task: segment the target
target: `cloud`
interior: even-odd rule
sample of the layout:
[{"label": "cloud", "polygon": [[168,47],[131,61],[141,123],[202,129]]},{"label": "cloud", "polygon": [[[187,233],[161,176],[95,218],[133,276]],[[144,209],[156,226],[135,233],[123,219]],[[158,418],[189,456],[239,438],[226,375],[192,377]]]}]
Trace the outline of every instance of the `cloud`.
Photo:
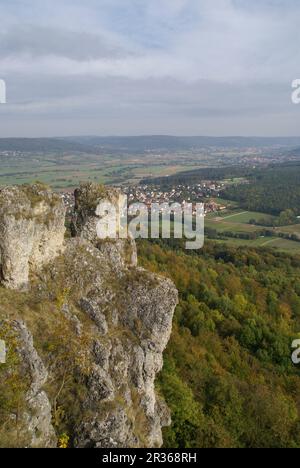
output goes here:
[{"label": "cloud", "polygon": [[[221,82],[248,80],[281,80],[290,77],[295,67],[295,59],[299,57],[297,42],[292,38],[297,36],[300,17],[299,5],[286,12],[276,8],[245,8],[246,2],[229,0],[203,1],[185,0],[154,0],[150,2],[126,1],[114,1],[108,6],[107,0],[102,0],[103,14],[99,15],[98,7],[94,12],[99,21],[98,31],[95,31],[95,20],[90,19],[91,27],[82,31],[82,25],[89,21],[92,11],[86,8],[80,9],[83,19],[82,23],[78,22],[77,5],[73,6],[73,16],[66,22],[67,28],[62,30],[61,21],[56,21],[57,25],[52,27],[35,24],[18,24],[7,28],[0,36],[0,56],[2,60],[2,69],[4,73],[49,73],[61,75],[85,75],[89,73],[99,76],[118,76],[138,79],[171,77],[184,81],[205,79]],[[67,2],[60,2],[59,15],[66,19],[71,5]],[[122,22],[116,12],[118,8],[126,13]],[[65,4],[65,8],[61,13],[61,4]],[[112,18],[117,20],[114,28]]]},{"label": "cloud", "polygon": [[[43,60],[48,57],[62,57],[77,61],[82,61],[95,60],[105,58],[115,58],[127,56],[128,52],[116,41],[108,41],[102,34],[93,34],[85,32],[67,31],[58,28],[50,27],[43,27],[35,25],[19,25],[6,31],[0,32],[0,59],[3,61],[10,58],[19,59],[19,68],[21,71],[24,64],[22,60],[25,56],[30,57],[31,61]],[[66,69],[66,75],[69,70]]]},{"label": "cloud", "polygon": [[[88,0],[84,3],[78,0],[26,0],[2,0],[3,10],[0,37],[0,51],[1,77],[7,80],[9,105],[0,110],[9,120],[13,115],[17,119],[25,114],[34,121],[36,115],[52,118],[57,114],[57,124],[53,124],[52,133],[63,132],[59,119],[71,119],[75,133],[80,132],[79,121],[90,116],[103,123],[102,115],[105,111],[112,124],[112,134],[122,130],[120,117],[116,126],[114,119],[118,111],[124,120],[132,119],[131,127],[138,133],[147,123],[150,133],[154,133],[160,112],[163,127],[170,129],[188,128],[187,121],[193,126],[192,133],[197,133],[197,118],[202,125],[206,117],[211,126],[211,119],[237,121],[240,128],[244,116],[245,126],[244,133],[257,133],[264,129],[252,122],[253,130],[247,127],[251,116],[265,116],[268,132],[274,118],[274,133],[281,128],[273,114],[294,116],[295,109],[290,107],[289,88],[291,81],[298,76],[299,51],[297,38],[299,34],[300,6],[296,0],[254,0],[250,2],[245,0],[179,0]],[[216,133],[213,125],[210,133]],[[230,133],[236,133],[234,125]]]}]

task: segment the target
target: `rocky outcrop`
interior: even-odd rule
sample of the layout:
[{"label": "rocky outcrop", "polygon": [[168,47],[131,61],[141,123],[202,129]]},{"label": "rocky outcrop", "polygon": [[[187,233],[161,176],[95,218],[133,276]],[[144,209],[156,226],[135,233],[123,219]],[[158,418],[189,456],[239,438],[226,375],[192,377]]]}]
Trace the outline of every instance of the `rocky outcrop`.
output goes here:
[{"label": "rocky outcrop", "polygon": [[22,430],[27,438],[29,446],[35,448],[51,448],[56,447],[57,440],[54,429],[51,423],[52,418],[50,402],[43,388],[48,378],[48,373],[33,344],[33,338],[23,321],[15,321],[13,325],[18,338],[18,351],[20,355],[23,371],[27,378],[29,378],[29,388],[25,396],[26,408],[22,415]]},{"label": "rocky outcrop", "polygon": [[[162,427],[170,423],[170,415],[165,403],[155,392],[155,379],[163,364],[163,353],[171,334],[173,313],[177,303],[177,292],[171,281],[148,272],[136,266],[136,249],[134,241],[123,239],[99,239],[97,235],[97,221],[102,218],[97,210],[102,197],[109,197],[117,206],[120,193],[89,184],[76,191],[76,204],[72,230],[73,238],[65,241],[64,249],[41,269],[41,259],[34,265],[35,254],[40,240],[39,234],[33,238],[29,256],[31,271],[31,294],[48,304],[54,319],[47,315],[47,325],[43,337],[39,336],[38,350],[34,349],[30,328],[34,337],[40,328],[31,314],[25,326],[26,316],[17,325],[24,346],[19,349],[32,382],[26,397],[28,404],[35,409],[34,414],[26,413],[31,446],[52,446],[54,438],[50,417],[52,399],[48,397],[43,388],[51,388],[59,378],[63,380],[59,391],[52,391],[63,416],[63,423],[57,418],[56,434],[66,426],[67,420],[71,444],[77,448],[128,447],[158,447],[162,445]],[[62,246],[60,235],[54,251],[58,253]],[[13,286],[23,286],[24,281],[16,281]],[[34,232],[50,232],[37,227]],[[62,337],[57,337],[51,327]],[[55,216],[55,224],[61,225]],[[46,352],[43,340],[47,343]],[[63,351],[59,360],[61,346]],[[41,202],[42,207],[48,202]],[[42,362],[43,358],[48,368]]]},{"label": "rocky outcrop", "polygon": [[[75,191],[75,210],[72,225],[73,235],[89,241],[99,249],[111,263],[115,269],[119,269],[125,266],[137,266],[137,255],[135,241],[126,235],[126,238],[122,238],[122,216],[124,208],[124,204],[126,204],[126,197],[117,189],[110,189],[94,184],[85,184]],[[100,239],[98,233],[98,224],[104,217],[103,209],[99,209],[100,203],[106,202],[114,207],[115,210],[111,213],[104,213],[108,224],[115,225],[116,236],[115,240]]]},{"label": "rocky outcrop", "polygon": [[0,279],[2,284],[11,289],[26,289],[28,285],[30,269],[39,269],[44,265],[49,263],[62,249],[65,231],[65,209],[59,196],[54,194],[40,185],[33,186],[7,187],[0,190]]},{"label": "rocky outcrop", "polygon": [[[93,347],[94,368],[88,383],[89,391],[86,406],[93,411],[93,417],[84,419],[77,429],[76,447],[115,447],[142,446],[157,447],[162,445],[161,427],[170,423],[170,419],[166,407],[156,394],[154,385],[156,376],[163,366],[162,354],[170,337],[173,313],[177,300],[177,294],[171,282],[149,274],[141,269],[136,269],[136,278],[124,276],[125,285],[120,288],[120,298],[114,290],[108,289],[105,296],[93,290],[84,300],[83,309],[93,311],[88,314],[92,317],[100,335]],[[104,411],[105,405],[97,410],[99,401],[114,403],[107,412]],[[108,437],[108,428],[114,428]],[[99,314],[100,309],[103,313],[99,322]],[[103,327],[103,316],[107,322]]]},{"label": "rocky outcrop", "polygon": [[[94,345],[94,369],[88,384],[90,389],[86,406],[94,410],[93,417],[83,421],[76,430],[76,447],[103,447],[150,446],[154,447],[162,445],[161,427],[170,423],[170,417],[165,404],[157,397],[154,384],[157,373],[161,370],[163,363],[162,354],[171,335],[173,312],[177,302],[177,293],[171,281],[155,276],[136,266],[137,261],[135,241],[122,239],[110,240],[100,240],[97,236],[97,223],[101,218],[97,213],[97,208],[103,198],[111,201],[117,208],[116,213],[121,216],[119,207],[123,205],[122,197],[118,191],[100,193],[94,185],[87,185],[77,191],[73,231],[75,235],[90,242],[96,247],[108,270],[103,276],[111,279],[105,286],[94,287],[80,301],[80,306],[94,322],[100,336]],[[101,408],[100,412],[95,410],[100,399],[103,403],[115,402],[115,407],[107,413]],[[127,337],[113,336],[117,330],[126,331]]]}]

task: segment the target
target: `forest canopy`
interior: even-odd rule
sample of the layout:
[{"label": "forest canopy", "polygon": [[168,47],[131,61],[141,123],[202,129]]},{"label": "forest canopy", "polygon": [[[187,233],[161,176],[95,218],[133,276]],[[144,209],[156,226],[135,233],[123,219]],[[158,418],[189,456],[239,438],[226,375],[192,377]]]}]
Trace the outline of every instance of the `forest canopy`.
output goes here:
[{"label": "forest canopy", "polygon": [[300,164],[290,165],[276,166],[254,172],[249,179],[248,184],[238,184],[230,186],[222,194],[223,197],[239,202],[240,206],[250,211],[257,211],[274,215],[281,215],[287,212],[287,208],[292,211],[296,215],[300,215]]},{"label": "forest canopy", "polygon": [[300,447],[300,380],[299,369],[291,363],[291,343],[300,333],[300,257],[295,258],[269,250],[239,249],[208,243],[203,251],[187,253],[182,247],[180,241],[143,241],[138,244],[142,264],[149,269],[172,278],[180,292],[180,302],[176,312],[172,337],[164,357],[164,368],[159,380],[159,390],[164,396],[172,412],[172,426],[164,431],[165,447]]}]

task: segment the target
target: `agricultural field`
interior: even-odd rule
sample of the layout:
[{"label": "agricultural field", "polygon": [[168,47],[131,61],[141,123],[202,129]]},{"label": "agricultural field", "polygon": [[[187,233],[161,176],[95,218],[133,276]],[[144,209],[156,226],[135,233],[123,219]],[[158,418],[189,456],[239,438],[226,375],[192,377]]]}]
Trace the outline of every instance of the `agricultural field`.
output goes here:
[{"label": "agricultural field", "polygon": [[[278,237],[280,233],[287,234],[294,234],[300,236],[300,225],[287,226],[275,228],[254,225],[249,223],[252,220],[257,220],[269,216],[263,213],[249,211],[245,211],[241,209],[235,208],[236,209],[227,210],[221,213],[211,213],[206,216],[205,221],[205,227],[216,231],[219,238],[215,241],[235,246],[270,247],[283,251],[300,253],[300,242],[288,239]],[[259,236],[253,239],[249,238],[245,239],[242,238],[228,237],[225,234],[229,232],[234,235],[243,235],[256,234]],[[259,234],[265,229],[274,232],[274,235],[267,237]]]},{"label": "agricultural field", "polygon": [[126,155],[96,154],[63,154],[49,153],[33,154],[0,155],[0,186],[30,183],[38,181],[48,184],[55,190],[72,189],[76,187],[83,181],[93,181],[99,183],[119,185],[137,183],[145,177],[162,176],[172,175],[188,169],[199,169],[201,165],[188,164],[187,161],[176,161],[176,157],[167,159],[153,155],[130,156]]},{"label": "agricultural field", "polygon": [[[214,213],[210,214],[205,217],[205,229],[209,228],[214,230],[218,233],[218,238],[211,238],[207,235],[205,235],[205,241],[210,240],[219,243],[237,247],[246,246],[256,248],[273,248],[277,250],[292,253],[300,254],[300,242],[295,241],[290,239],[286,239],[278,237],[279,233],[285,230],[288,234],[288,229],[294,227],[292,226],[274,229],[274,236],[266,236],[260,234],[264,227],[251,225],[247,222],[252,219],[255,214],[262,218],[262,213],[240,211],[239,213],[229,214],[223,216],[222,218]],[[245,235],[254,234],[253,238],[244,238],[227,237],[226,233],[230,232],[234,235],[245,234]],[[172,220],[171,225],[171,232],[174,231],[175,224]],[[299,234],[300,234],[300,226],[297,225]],[[265,227],[266,230],[272,230],[272,228]],[[154,227],[159,227],[154,222]],[[180,229],[177,222],[176,226]],[[258,237],[254,237],[256,233]]]},{"label": "agricultural field", "polygon": [[279,229],[281,233],[282,232],[289,234],[296,235],[300,237],[300,224],[298,224],[294,225],[286,226],[278,228],[278,231]]},{"label": "agricultural field", "polygon": [[243,211],[242,209],[236,209],[234,210],[227,210],[223,212],[219,213],[211,213],[206,216],[205,223],[206,226],[215,229],[219,232],[231,231],[234,232],[255,232],[262,229],[260,227],[250,224],[250,221],[254,219],[259,219],[266,215],[256,212]]},{"label": "agricultural field", "polygon": [[267,248],[273,248],[279,251],[291,253],[295,253],[300,254],[300,243],[295,241],[282,239],[274,237],[275,238],[261,238],[253,240],[235,239],[230,238],[222,240],[216,240],[215,242],[228,245],[235,246],[235,247],[246,246],[256,248],[262,247]]}]

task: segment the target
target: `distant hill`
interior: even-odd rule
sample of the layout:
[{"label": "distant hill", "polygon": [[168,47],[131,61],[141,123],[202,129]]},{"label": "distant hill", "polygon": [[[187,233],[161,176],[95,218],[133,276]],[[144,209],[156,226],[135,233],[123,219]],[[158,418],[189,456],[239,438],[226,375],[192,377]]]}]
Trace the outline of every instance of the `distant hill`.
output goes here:
[{"label": "distant hill", "polygon": [[293,157],[298,158],[300,157],[300,146],[298,146],[294,148],[289,152],[289,156]]},{"label": "distant hill", "polygon": [[105,137],[91,136],[66,137],[52,138],[0,138],[0,151],[48,152],[64,152],[99,153],[106,152],[117,153],[121,152],[128,153],[141,153],[149,151],[175,151],[194,150],[212,147],[221,148],[247,148],[252,147],[256,148],[277,147],[293,150],[300,147],[300,137],[283,138],[285,137],[271,138],[245,137],[209,137],[203,136],[187,137],[183,137],[160,135],[152,136]]},{"label": "distant hill", "polygon": [[0,138],[0,151],[18,151],[34,153],[37,152],[74,152],[87,153],[94,152],[94,148],[83,144],[66,140],[54,138]]},{"label": "distant hill", "polygon": [[201,136],[187,137],[160,135],[152,136],[139,136],[117,137],[102,137],[92,136],[63,138],[64,141],[74,142],[104,149],[132,151],[163,150],[188,150],[208,147],[233,148],[257,147],[261,148],[266,147],[295,147],[300,146],[300,137],[293,137],[287,138],[283,137],[273,138],[245,137],[211,137]]}]

